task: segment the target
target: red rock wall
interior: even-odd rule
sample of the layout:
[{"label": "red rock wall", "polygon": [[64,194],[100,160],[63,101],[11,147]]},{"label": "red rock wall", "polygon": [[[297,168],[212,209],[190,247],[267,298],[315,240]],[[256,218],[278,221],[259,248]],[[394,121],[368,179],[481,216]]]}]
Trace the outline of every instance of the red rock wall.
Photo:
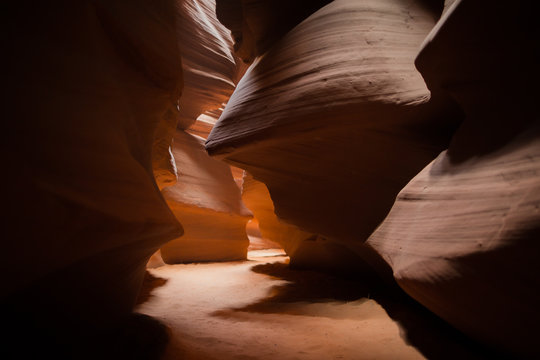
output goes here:
[{"label": "red rock wall", "polygon": [[234,48],[237,56],[247,63],[251,63],[255,57],[265,53],[271,46],[291,29],[312,13],[332,0],[216,0],[216,11],[219,21],[229,29],[235,42]]},{"label": "red rock wall", "polygon": [[261,235],[265,238],[278,243],[293,260],[296,259],[295,255],[298,248],[304,240],[311,238],[316,238],[317,234],[308,233],[301,230],[295,226],[282,221],[275,215],[273,203],[271,197],[265,184],[255,180],[250,174],[245,173],[243,178],[242,189],[242,200],[251,211],[258,221]]},{"label": "red rock wall", "polygon": [[187,1],[179,0],[176,4],[178,15],[178,25],[177,29],[178,45],[182,55],[182,65],[184,76],[184,92],[178,104],[178,128],[187,129],[196,121],[197,117],[207,111],[219,109],[228,100],[234,89],[237,70],[237,64],[232,52],[233,45],[230,33],[217,19],[215,11],[215,0],[191,0]]},{"label": "red rock wall", "polygon": [[[474,338],[507,351],[513,356],[538,357],[535,329],[540,317],[540,283],[536,275],[540,270],[535,258],[539,251],[538,238],[540,234],[540,124],[534,103],[538,94],[538,45],[532,38],[536,22],[533,18],[537,5],[527,1],[505,4],[486,1],[456,1],[437,25],[419,55],[417,63],[431,90],[448,92],[466,112],[465,121],[455,134],[449,148],[413,179],[400,193],[389,215],[368,241],[390,264],[398,282],[410,295],[457,328]],[[505,18],[505,27],[500,24],[501,18]]]},{"label": "red rock wall", "polygon": [[[62,338],[64,345],[87,341],[94,327],[111,326],[130,313],[140,287],[148,257],[165,242],[182,234],[182,228],[163,200],[152,174],[152,152],[155,130],[169,108],[180,96],[182,85],[181,66],[172,2],[120,1],[61,1],[47,4],[29,3],[12,4],[7,7],[5,56],[8,61],[5,88],[9,89],[6,140],[3,144],[4,154],[8,154],[4,169],[7,193],[4,199],[6,214],[2,250],[7,255],[2,262],[2,272],[7,275],[1,290],[2,304],[11,310],[5,324],[25,324],[27,337],[35,337],[36,344]],[[17,349],[21,357],[37,345]],[[97,339],[89,350],[100,348]],[[22,334],[14,329],[13,336]]]},{"label": "red rock wall", "polygon": [[[537,6],[533,1],[502,2],[457,0],[445,2],[443,16],[435,26],[433,13],[423,6],[428,2],[392,1],[334,1],[295,27],[265,53],[251,52],[258,56],[240,83],[205,144],[209,152],[249,171],[255,179],[267,184],[278,218],[339,247],[341,251],[323,250],[341,260],[357,255],[385,275],[389,267],[400,286],[418,301],[467,335],[511,356],[538,357],[534,330],[539,317],[540,284],[536,280],[539,226],[539,122],[536,107],[539,51],[535,35]],[[281,240],[293,261],[319,247],[318,241]],[[413,65],[414,59],[429,89]],[[312,257],[311,267],[316,267],[319,259]],[[328,265],[339,267],[339,259]]]},{"label": "red rock wall", "polygon": [[204,139],[178,130],[174,139],[173,153],[179,173],[177,183],[162,190],[164,196],[173,212],[184,228],[184,235],[164,245],[161,250],[161,255],[166,263],[175,263],[209,261],[223,261],[242,260],[246,259],[249,242],[246,232],[246,224],[252,216],[250,211],[246,208],[242,202],[240,190],[234,180],[229,166],[222,162],[211,158],[204,149]]},{"label": "red rock wall", "polygon": [[414,64],[414,59],[423,40],[434,25],[433,14],[416,3],[391,0],[371,2],[334,1],[299,24],[253,64],[238,85],[220,119],[209,136],[206,147],[209,152],[249,171],[254,177],[268,186],[278,216],[303,230],[343,244],[362,244],[389,211],[396,195],[410,179],[446,147],[450,136],[448,130],[459,121],[447,119],[451,103],[440,97],[432,98]]}]

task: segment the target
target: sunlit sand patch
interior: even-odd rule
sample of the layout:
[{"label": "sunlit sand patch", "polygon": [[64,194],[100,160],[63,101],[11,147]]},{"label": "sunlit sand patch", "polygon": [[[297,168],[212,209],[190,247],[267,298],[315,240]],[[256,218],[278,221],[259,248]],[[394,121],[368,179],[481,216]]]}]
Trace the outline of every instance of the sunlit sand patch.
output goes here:
[{"label": "sunlit sand patch", "polygon": [[[163,279],[144,303],[137,308],[139,312],[156,317],[170,328],[172,338],[165,359],[268,359],[365,359],[398,357],[402,359],[423,359],[422,354],[401,337],[399,327],[376,301],[358,296],[354,292],[345,299],[338,293],[351,294],[333,288],[332,278],[312,272],[301,273],[301,284],[279,273],[297,275],[286,266],[288,259],[280,249],[268,249],[249,252],[249,261],[240,262],[168,265],[149,270],[153,277]],[[336,287],[343,287],[342,283],[335,283]]]}]

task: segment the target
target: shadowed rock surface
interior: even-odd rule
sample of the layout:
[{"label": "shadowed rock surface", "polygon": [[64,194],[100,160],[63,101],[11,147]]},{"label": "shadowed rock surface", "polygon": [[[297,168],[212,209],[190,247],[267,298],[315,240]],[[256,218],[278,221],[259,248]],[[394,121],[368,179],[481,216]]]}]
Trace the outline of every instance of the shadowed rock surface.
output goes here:
[{"label": "shadowed rock surface", "polygon": [[317,235],[305,232],[299,229],[295,226],[282,221],[275,215],[273,203],[267,188],[264,184],[254,179],[249,173],[245,172],[242,185],[242,200],[251,211],[258,221],[261,235],[265,238],[277,242],[293,260],[297,250],[301,243],[306,239],[311,238],[315,239]]},{"label": "shadowed rock surface", "polygon": [[[81,344],[93,343],[87,354],[99,353],[103,334],[129,317],[143,278],[147,258],[165,242],[182,234],[182,228],[171,212],[160,194],[152,173],[152,151],[156,127],[162,121],[167,110],[179,97],[182,84],[180,55],[175,30],[174,4],[168,0],[153,4],[145,1],[82,1],[78,2],[61,1],[47,4],[10,4],[5,11],[9,16],[4,23],[7,37],[5,52],[9,65],[4,86],[9,89],[6,137],[2,147],[7,161],[3,164],[10,183],[3,199],[6,211],[2,249],[3,254],[11,254],[2,261],[2,271],[6,275],[0,294],[4,308],[9,313],[4,326],[14,329],[5,340],[2,351],[10,351],[23,336],[29,342],[36,341],[36,347],[29,345],[17,349],[17,353],[58,351],[56,357],[74,357],[69,351]],[[26,331],[19,333],[17,324],[26,324]]]},{"label": "shadowed rock surface", "polygon": [[[416,62],[432,91],[445,91],[455,98],[466,114],[464,123],[456,133],[449,148],[413,179],[400,193],[388,217],[368,241],[389,263],[400,286],[422,304],[465,333],[490,345],[527,358],[538,356],[536,329],[540,320],[540,283],[537,275],[540,270],[536,257],[539,252],[540,216],[540,122],[535,104],[538,93],[538,45],[532,37],[537,25],[533,18],[538,6],[529,1],[519,1],[511,5],[486,1],[456,1],[431,34]],[[505,18],[505,26],[500,26],[501,17]],[[482,27],[477,26],[481,16]]]},{"label": "shadowed rock surface", "polygon": [[332,0],[216,0],[216,11],[219,21],[229,29],[234,40],[235,54],[246,63],[251,63],[255,57],[264,53],[277,41],[291,29],[311,14]]}]

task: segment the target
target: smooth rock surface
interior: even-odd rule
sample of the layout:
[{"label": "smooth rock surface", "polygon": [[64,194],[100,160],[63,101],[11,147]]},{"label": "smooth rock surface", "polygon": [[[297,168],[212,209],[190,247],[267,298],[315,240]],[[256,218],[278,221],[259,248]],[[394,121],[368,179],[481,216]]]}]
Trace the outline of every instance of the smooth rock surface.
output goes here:
[{"label": "smooth rock surface", "polygon": [[422,78],[414,66],[414,61],[423,40],[435,23],[434,14],[417,2],[392,0],[378,1],[354,1],[343,0],[332,2],[299,24],[254,63],[240,82],[205,144],[209,153],[247,170],[257,179],[267,185],[279,218],[302,229],[345,244],[363,242],[384,218],[401,188],[446,147],[452,130],[459,121],[454,116],[455,107],[446,97],[431,98]]},{"label": "smooth rock surface", "polygon": [[211,111],[208,111],[198,117],[195,123],[189,127],[186,131],[189,133],[206,139],[211,131],[211,130],[217,121],[223,110],[222,108]]},{"label": "smooth rock surface", "polygon": [[278,40],[291,29],[311,14],[332,0],[216,0],[216,11],[218,19],[229,29],[235,42],[234,46],[235,54],[247,63],[251,63],[255,57],[264,53]]},{"label": "smooth rock surface", "polygon": [[159,189],[163,189],[164,187],[173,185],[177,180],[177,170],[171,147],[172,147],[173,138],[177,128],[178,120],[176,106],[172,104],[165,113],[162,119],[158,124],[155,133],[153,145],[153,149],[152,164],[154,177],[159,188]]},{"label": "smooth rock surface", "polygon": [[[258,222],[258,228],[263,239],[277,243],[286,253],[290,258],[290,266],[294,268],[307,268],[342,274],[354,272],[363,272],[362,276],[367,279],[370,275],[374,275],[372,269],[365,267],[363,259],[359,257],[346,247],[321,235],[303,231],[296,226],[280,219],[276,216],[274,206],[266,185],[256,180],[249,173],[244,172],[242,187],[242,200],[253,213]],[[372,253],[363,254],[365,258]],[[250,230],[248,225],[248,235]]]},{"label": "smooth rock surface", "polygon": [[173,212],[182,224],[184,228],[184,235],[164,245],[161,249],[161,256],[166,263],[198,262],[203,261],[228,261],[245,259],[249,242],[245,230],[247,221],[252,217],[251,213],[242,202],[240,190],[234,180],[229,166],[208,156],[204,148],[204,139],[178,130],[174,139],[173,152],[179,172],[178,180],[176,184],[161,190],[164,196]]},{"label": "smooth rock surface", "polygon": [[[7,5],[5,56],[8,62],[4,86],[9,89],[6,100],[9,105],[2,149],[7,158],[3,170],[9,179],[3,199],[6,211],[2,247],[3,259],[1,268],[6,277],[0,291],[3,307],[10,310],[4,326],[13,328],[2,351],[17,343],[17,337],[24,333],[25,341],[36,341],[35,347],[30,344],[16,349],[20,354],[38,349],[42,357],[50,351],[58,358],[80,345],[88,350],[88,356],[100,350],[99,334],[106,327],[113,327],[130,314],[143,279],[146,263],[151,254],[165,242],[182,234],[182,228],[163,200],[152,174],[152,152],[155,130],[169,107],[179,98],[182,85],[180,55],[178,51],[172,2],[120,1],[60,1],[53,4],[21,3]],[[17,332],[21,323],[26,326],[25,332]]]},{"label": "smooth rock surface", "polygon": [[[455,134],[449,148],[412,180],[400,193],[389,215],[367,242],[387,260],[399,285],[414,298],[454,326],[470,336],[506,353],[508,357],[536,358],[540,354],[537,344],[537,328],[540,321],[540,283],[537,275],[540,271],[536,257],[539,252],[540,216],[540,126],[537,107],[539,46],[534,37],[538,26],[534,16],[538,11],[538,5],[531,1],[519,1],[515,3],[457,0],[447,11],[428,38],[416,62],[431,90],[450,94],[464,110],[466,116],[463,124]],[[499,22],[505,18],[505,27]]]},{"label": "smooth rock surface", "polygon": [[391,267],[398,284],[415,299],[457,328],[477,339],[515,353],[537,353],[535,330],[540,320],[540,282],[537,275],[540,270],[536,259],[540,229],[540,130],[518,139],[497,152],[454,165],[445,151],[418,175],[401,191],[391,212],[367,243],[382,255]]},{"label": "smooth rock surface", "polygon": [[217,19],[215,11],[215,1],[211,0],[177,0],[178,21],[177,34],[179,41],[178,45],[182,55],[182,67],[184,75],[184,92],[178,104],[178,128],[187,129],[193,124],[200,115],[207,111],[218,109],[228,100],[234,89],[237,70],[237,65],[233,53],[233,45],[230,33]]},{"label": "smooth rock surface", "polygon": [[252,211],[254,216],[258,221],[259,229],[262,237],[278,243],[293,260],[299,246],[307,239],[315,240],[318,235],[305,232],[290,224],[280,221],[274,213],[274,207],[268,190],[264,184],[254,179],[249,173],[245,172],[243,177],[242,188],[242,199],[245,205]]}]

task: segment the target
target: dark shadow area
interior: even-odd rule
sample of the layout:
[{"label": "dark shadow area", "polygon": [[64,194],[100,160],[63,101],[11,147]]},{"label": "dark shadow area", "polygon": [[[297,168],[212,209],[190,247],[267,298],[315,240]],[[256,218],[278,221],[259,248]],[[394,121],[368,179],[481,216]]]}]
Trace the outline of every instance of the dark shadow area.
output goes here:
[{"label": "dark shadow area", "polygon": [[[334,302],[348,302],[372,299],[382,306],[391,319],[398,323],[401,335],[407,343],[415,347],[428,359],[505,359],[503,355],[494,352],[473,341],[452,327],[412,299],[398,288],[393,288],[372,279],[351,279],[308,270],[296,270],[283,263],[268,263],[254,266],[251,271],[287,281],[287,283],[274,287],[271,295],[260,301],[241,308],[230,309],[214,313],[215,316],[228,317],[233,312],[246,312],[303,315],[302,305],[309,304],[318,304]],[[328,317],[337,318],[346,318],[352,314],[331,313]]]},{"label": "dark shadow area", "polygon": [[148,271],[146,271],[136,303],[136,306],[146,302],[151,298],[153,290],[164,285],[168,282],[168,279],[157,277],[152,274]]},{"label": "dark shadow area", "polygon": [[134,313],[126,316],[114,326],[107,328],[86,327],[75,320],[59,317],[55,314],[49,314],[45,307],[42,314],[29,311],[27,306],[19,306],[2,301],[2,334],[0,340],[0,360],[27,360],[42,359],[71,360],[119,360],[123,359],[142,360],[158,360],[162,358],[170,338],[169,330],[165,325],[156,319],[146,315]]},{"label": "dark shadow area", "polygon": [[112,334],[112,340],[110,358],[115,360],[124,359],[157,360],[162,358],[165,352],[170,339],[170,333],[168,328],[158,320],[150,316],[142,314],[134,313],[123,322]]},{"label": "dark shadow area", "polygon": [[[157,360],[162,358],[170,337],[168,328],[158,320],[146,315],[128,312],[109,312],[97,301],[104,297],[92,292],[96,282],[82,276],[79,268],[74,266],[65,271],[57,272],[45,277],[23,291],[11,295],[0,300],[2,337],[0,335],[0,360],[46,359],[67,360],[117,360],[124,359]],[[148,299],[153,288],[164,285],[166,280],[152,276],[148,272],[140,299]],[[86,302],[70,293],[69,288],[79,289],[78,286],[88,288]],[[72,303],[76,304],[75,310],[70,307]],[[101,276],[95,271],[97,277]]]},{"label": "dark shadow area", "polygon": [[266,300],[275,303],[300,302],[306,301],[315,302],[340,301],[353,301],[362,298],[366,298],[371,297],[370,290],[377,291],[375,286],[367,286],[370,282],[374,285],[372,281],[367,281],[359,282],[344,278],[308,270],[291,269],[288,264],[279,262],[256,265],[252,269],[253,272],[270,276],[290,282],[285,285],[279,286],[275,294]]}]

